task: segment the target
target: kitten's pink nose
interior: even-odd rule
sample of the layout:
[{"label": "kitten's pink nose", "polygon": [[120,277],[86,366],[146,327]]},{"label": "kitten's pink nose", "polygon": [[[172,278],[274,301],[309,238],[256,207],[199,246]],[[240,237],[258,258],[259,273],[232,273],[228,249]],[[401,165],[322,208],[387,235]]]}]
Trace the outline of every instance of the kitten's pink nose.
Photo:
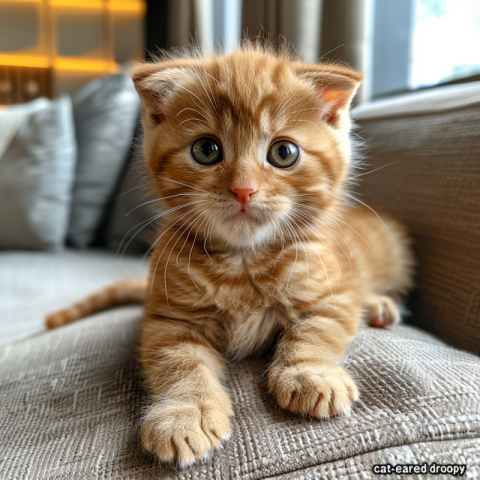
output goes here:
[{"label": "kitten's pink nose", "polygon": [[237,201],[241,203],[243,205],[247,203],[252,195],[256,193],[257,190],[254,189],[234,188],[230,190],[235,194]]}]

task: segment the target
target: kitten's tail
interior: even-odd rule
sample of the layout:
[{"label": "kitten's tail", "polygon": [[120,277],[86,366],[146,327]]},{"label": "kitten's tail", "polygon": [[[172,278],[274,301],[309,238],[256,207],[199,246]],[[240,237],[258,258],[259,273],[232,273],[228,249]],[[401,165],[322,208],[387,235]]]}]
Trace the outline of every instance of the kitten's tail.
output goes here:
[{"label": "kitten's tail", "polygon": [[147,289],[147,279],[144,278],[121,281],[111,285],[64,309],[55,312],[47,316],[45,323],[48,329],[52,329],[106,309],[119,305],[130,304],[143,304],[145,300]]}]

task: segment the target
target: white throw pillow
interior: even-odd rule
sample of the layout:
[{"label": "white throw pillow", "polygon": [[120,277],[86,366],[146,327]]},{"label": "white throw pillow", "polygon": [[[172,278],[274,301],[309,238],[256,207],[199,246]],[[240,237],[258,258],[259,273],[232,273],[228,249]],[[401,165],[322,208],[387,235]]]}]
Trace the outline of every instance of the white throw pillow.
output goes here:
[{"label": "white throw pillow", "polygon": [[63,96],[52,101],[43,98],[24,104],[9,107],[0,112],[0,194],[0,249],[59,249],[64,245],[68,224],[76,157],[76,146],[70,97]]}]

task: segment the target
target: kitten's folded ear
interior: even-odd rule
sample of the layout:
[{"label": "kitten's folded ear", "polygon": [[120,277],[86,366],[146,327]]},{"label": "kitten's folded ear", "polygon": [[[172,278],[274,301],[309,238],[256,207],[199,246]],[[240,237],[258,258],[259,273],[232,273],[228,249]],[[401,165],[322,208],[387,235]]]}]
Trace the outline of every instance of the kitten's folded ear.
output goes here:
[{"label": "kitten's folded ear", "polygon": [[159,124],[166,120],[164,109],[165,103],[175,86],[197,66],[198,61],[185,59],[174,60],[155,63],[146,63],[138,65],[134,70],[132,76],[133,81],[142,103],[143,109],[154,123]]},{"label": "kitten's folded ear", "polygon": [[342,113],[347,112],[351,102],[361,82],[362,78],[361,74],[347,67],[332,65],[323,65],[303,65],[297,68],[296,72],[298,76],[313,83],[317,94],[326,105],[326,109],[325,120],[332,125],[336,124]]}]

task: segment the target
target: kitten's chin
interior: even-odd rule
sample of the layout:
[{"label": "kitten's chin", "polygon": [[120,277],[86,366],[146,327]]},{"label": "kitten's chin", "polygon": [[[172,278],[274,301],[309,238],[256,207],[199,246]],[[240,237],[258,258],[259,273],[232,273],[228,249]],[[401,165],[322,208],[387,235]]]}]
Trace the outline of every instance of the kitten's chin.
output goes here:
[{"label": "kitten's chin", "polygon": [[229,245],[235,248],[249,249],[250,248],[257,248],[261,246],[267,246],[274,238],[274,230],[272,226],[267,223],[262,225],[257,224],[246,220],[235,220],[237,221],[228,222],[220,224],[217,228],[217,234]]}]

